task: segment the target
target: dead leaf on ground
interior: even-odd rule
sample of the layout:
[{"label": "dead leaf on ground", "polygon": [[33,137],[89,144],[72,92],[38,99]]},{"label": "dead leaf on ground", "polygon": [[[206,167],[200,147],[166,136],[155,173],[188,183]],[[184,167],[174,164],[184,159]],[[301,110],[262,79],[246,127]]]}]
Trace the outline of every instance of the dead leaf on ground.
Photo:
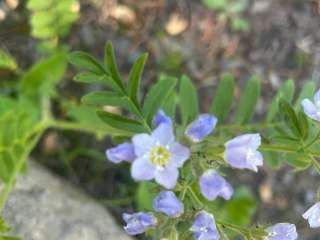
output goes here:
[{"label": "dead leaf on ground", "polygon": [[168,21],[165,26],[165,30],[171,35],[177,35],[181,33],[187,29],[188,25],[188,21],[182,16],[179,14],[175,13],[171,15]]}]

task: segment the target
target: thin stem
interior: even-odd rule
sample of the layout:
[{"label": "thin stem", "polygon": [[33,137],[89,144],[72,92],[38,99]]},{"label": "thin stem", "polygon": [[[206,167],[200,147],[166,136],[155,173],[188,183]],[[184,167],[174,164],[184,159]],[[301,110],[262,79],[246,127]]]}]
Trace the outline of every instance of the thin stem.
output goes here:
[{"label": "thin stem", "polygon": [[226,130],[230,129],[233,130],[250,129],[266,129],[280,126],[284,124],[283,122],[277,122],[275,123],[264,123],[250,124],[242,125],[238,124],[224,125],[218,127],[217,129],[220,130]]},{"label": "thin stem", "polygon": [[200,207],[201,208],[203,208],[204,204],[202,202],[198,197],[190,186],[187,187],[192,197],[195,201]]}]

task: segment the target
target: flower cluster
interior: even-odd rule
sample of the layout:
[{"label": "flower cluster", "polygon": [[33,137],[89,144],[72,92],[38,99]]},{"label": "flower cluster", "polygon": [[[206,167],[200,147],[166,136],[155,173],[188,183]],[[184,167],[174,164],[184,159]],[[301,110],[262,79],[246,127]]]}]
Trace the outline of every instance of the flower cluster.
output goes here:
[{"label": "flower cluster", "polygon": [[[123,218],[126,223],[125,230],[129,235],[135,235],[140,234],[151,228],[157,226],[157,216],[163,214],[168,217],[173,218],[178,218],[185,214],[184,200],[180,193],[178,198],[176,193],[182,191],[177,188],[177,183],[179,180],[179,170],[192,155],[192,146],[199,144],[213,132],[217,123],[217,119],[214,115],[208,114],[202,114],[187,127],[184,132],[184,144],[179,143],[176,139],[174,133],[174,124],[170,118],[161,109],[153,119],[153,125],[154,129],[150,134],[144,133],[133,136],[130,143],[123,143],[106,151],[106,155],[109,160],[115,163],[119,163],[125,161],[131,163],[131,175],[134,180],[139,181],[149,181],[153,180],[164,188],[153,200],[153,208],[156,213],[145,213],[141,212],[130,214],[124,214]],[[258,150],[261,143],[261,138],[259,134],[254,133],[237,136],[224,144],[225,150],[223,154],[224,164],[239,169],[248,169],[257,172],[259,166],[263,166],[263,156]],[[209,201],[212,201],[219,197],[225,200],[231,200],[234,191],[233,188],[217,169],[210,169],[210,167],[202,167],[202,173],[198,177],[198,186],[203,197]],[[196,240],[216,240],[220,239],[220,234],[214,215],[210,213],[210,210],[204,208],[193,215],[193,223],[190,227],[190,231]],[[266,233],[268,233],[267,240],[293,240],[297,239],[297,235],[295,225],[287,223],[280,223],[265,229]],[[318,206],[317,210],[311,209],[303,216],[312,220],[312,226],[320,224],[319,219],[320,211]]]}]

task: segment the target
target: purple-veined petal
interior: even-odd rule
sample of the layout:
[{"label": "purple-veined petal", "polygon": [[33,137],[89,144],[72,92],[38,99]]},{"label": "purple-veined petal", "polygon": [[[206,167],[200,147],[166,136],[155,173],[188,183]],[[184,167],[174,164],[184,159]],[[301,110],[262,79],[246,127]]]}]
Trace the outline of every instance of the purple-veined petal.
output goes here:
[{"label": "purple-veined petal", "polygon": [[130,214],[125,213],[123,214],[123,218],[126,223],[126,225],[123,229],[130,235],[136,235],[144,233],[148,228],[156,226],[157,222],[156,218],[151,214],[140,212],[136,213]]},{"label": "purple-veined petal", "polygon": [[231,185],[221,176],[213,170],[207,170],[200,178],[200,179],[199,183],[201,192],[203,196],[207,199],[211,201],[216,199],[218,196],[222,197],[226,200],[229,200],[233,194],[234,191]]},{"label": "purple-veined petal", "polygon": [[304,219],[308,220],[309,224],[311,228],[316,228],[320,227],[320,202],[319,202],[315,204],[310,208],[302,215]]},{"label": "purple-veined petal", "polygon": [[163,110],[159,110],[155,116],[154,117],[152,123],[154,128],[158,127],[159,125],[163,123],[168,124],[172,126],[172,121],[170,117],[166,115],[164,111]]},{"label": "purple-veined petal", "polygon": [[122,143],[124,144],[117,145],[117,146],[106,150],[106,155],[109,160],[114,163],[119,163],[123,161],[133,161],[136,157],[133,145],[129,143]]},{"label": "purple-veined petal", "polygon": [[155,179],[157,183],[163,186],[168,189],[173,189],[176,185],[179,174],[179,172],[177,168],[173,167],[167,167],[163,169],[157,169],[155,172]]},{"label": "purple-veined petal", "polygon": [[236,137],[232,139],[225,144],[226,147],[240,147],[244,146],[249,147],[253,149],[258,149],[258,148],[261,144],[261,139],[260,134],[256,134],[244,134]]},{"label": "purple-veined petal", "polygon": [[213,215],[206,212],[207,211],[202,211],[197,214],[197,215],[193,224],[190,230],[192,231],[196,240],[219,240],[220,236],[218,231],[216,227],[215,220]]},{"label": "purple-veined petal", "polygon": [[139,181],[146,180],[150,180],[154,178],[155,174],[156,167],[152,164],[149,162],[148,158],[144,157],[143,157],[136,159],[132,164],[131,168],[131,172],[132,178]]},{"label": "purple-veined petal", "polygon": [[176,196],[172,191],[161,191],[153,201],[153,207],[155,211],[164,213],[169,216],[172,217],[177,217],[181,215],[184,211],[184,207],[182,203]]},{"label": "purple-veined petal", "polygon": [[190,156],[190,151],[187,147],[176,142],[170,146],[170,151],[171,155],[170,162],[169,164],[177,168],[178,168],[182,167],[184,163]]},{"label": "purple-veined petal", "polygon": [[164,123],[161,123],[152,133],[152,138],[156,140],[155,141],[161,145],[165,146],[170,145],[174,142],[174,135],[172,125]]},{"label": "purple-veined petal", "polygon": [[185,134],[191,141],[195,142],[199,142],[201,141],[213,131],[216,125],[218,120],[217,119],[214,115],[208,114],[200,114],[197,119],[190,124],[189,125],[186,130]]},{"label": "purple-veined petal", "polygon": [[243,169],[249,169],[258,172],[258,166],[263,166],[263,157],[261,153],[257,149],[261,143],[261,138],[259,134],[244,134],[233,139],[229,141],[225,144],[225,151],[224,156],[226,161],[232,166],[236,168]]},{"label": "purple-veined petal", "polygon": [[298,239],[298,235],[296,230],[296,226],[294,224],[286,223],[278,223],[278,224],[271,226],[266,229],[269,234],[269,235],[267,238],[267,240],[294,240]]},{"label": "purple-veined petal", "polygon": [[144,155],[149,152],[152,147],[153,146],[155,145],[155,141],[150,135],[146,134],[138,134],[133,136],[132,140],[134,147],[135,155],[136,153],[137,157],[140,157]]}]

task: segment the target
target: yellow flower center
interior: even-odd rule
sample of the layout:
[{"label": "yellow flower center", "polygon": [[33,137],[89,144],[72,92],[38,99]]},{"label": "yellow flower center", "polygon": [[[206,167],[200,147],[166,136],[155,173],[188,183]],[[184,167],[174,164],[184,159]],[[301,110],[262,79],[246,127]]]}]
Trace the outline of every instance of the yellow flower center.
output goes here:
[{"label": "yellow flower center", "polygon": [[167,163],[171,155],[171,154],[165,147],[161,146],[157,146],[157,147],[152,148],[150,152],[150,159],[151,163],[155,165],[160,167],[164,167]]}]

